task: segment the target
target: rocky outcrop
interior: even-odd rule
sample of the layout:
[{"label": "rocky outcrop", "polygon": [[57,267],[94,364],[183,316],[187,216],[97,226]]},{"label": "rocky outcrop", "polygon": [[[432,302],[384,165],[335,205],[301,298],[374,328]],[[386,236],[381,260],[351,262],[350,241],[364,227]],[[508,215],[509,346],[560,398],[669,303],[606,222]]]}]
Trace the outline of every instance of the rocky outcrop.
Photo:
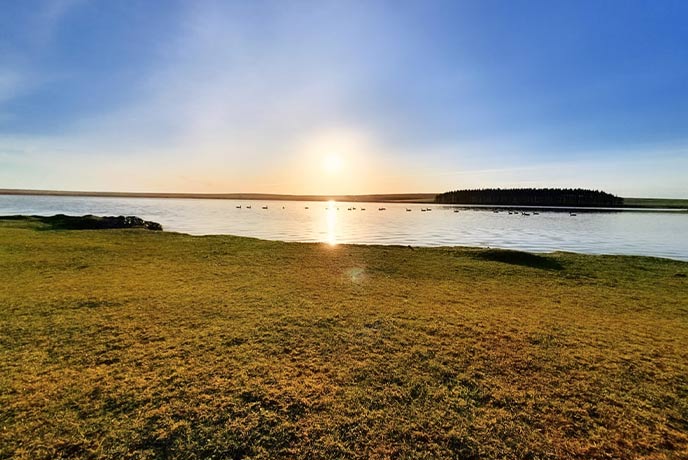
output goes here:
[{"label": "rocky outcrop", "polygon": [[78,230],[95,229],[117,229],[138,228],[156,231],[164,230],[158,222],[147,221],[135,216],[96,216],[92,215],[78,216],[70,216],[59,214],[58,215],[46,217],[42,216],[33,216],[33,218],[51,226],[54,229]]}]

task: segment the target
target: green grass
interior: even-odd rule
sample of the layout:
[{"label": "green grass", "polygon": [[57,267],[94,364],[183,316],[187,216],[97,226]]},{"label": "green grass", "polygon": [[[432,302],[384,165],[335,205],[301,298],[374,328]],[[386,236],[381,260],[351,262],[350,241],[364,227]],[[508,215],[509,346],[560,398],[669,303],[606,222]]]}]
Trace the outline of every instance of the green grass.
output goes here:
[{"label": "green grass", "polygon": [[672,199],[650,198],[624,198],[624,205],[628,207],[651,208],[665,208],[670,209],[675,208],[684,209],[688,209],[688,199]]},{"label": "green grass", "polygon": [[537,255],[506,251],[453,248],[430,249],[281,243],[226,236],[200,237],[141,230],[53,231],[34,220],[0,220],[0,457],[31,459],[80,458],[222,458],[521,459],[688,458],[688,263],[652,258],[563,254]]}]

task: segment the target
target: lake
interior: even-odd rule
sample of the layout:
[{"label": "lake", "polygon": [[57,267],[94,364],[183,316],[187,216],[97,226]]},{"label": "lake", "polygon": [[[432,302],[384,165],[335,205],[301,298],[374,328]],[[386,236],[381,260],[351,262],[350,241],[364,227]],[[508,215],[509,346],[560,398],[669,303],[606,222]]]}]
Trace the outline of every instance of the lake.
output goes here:
[{"label": "lake", "polygon": [[458,207],[446,205],[371,203],[268,201],[239,201],[233,200],[30,196],[0,195],[0,215],[51,215],[60,213],[72,215],[134,215],[161,223],[165,230],[199,235],[228,234],[283,241],[322,242],[334,245],[343,243],[428,246],[472,246],[506,248],[537,252],[566,251],[596,254],[621,254],[658,256],[688,261],[688,212],[632,211],[593,212],[580,210],[573,217],[567,212],[548,210],[534,216],[531,209],[522,208],[532,215],[527,216],[502,210],[496,214],[492,209]]}]

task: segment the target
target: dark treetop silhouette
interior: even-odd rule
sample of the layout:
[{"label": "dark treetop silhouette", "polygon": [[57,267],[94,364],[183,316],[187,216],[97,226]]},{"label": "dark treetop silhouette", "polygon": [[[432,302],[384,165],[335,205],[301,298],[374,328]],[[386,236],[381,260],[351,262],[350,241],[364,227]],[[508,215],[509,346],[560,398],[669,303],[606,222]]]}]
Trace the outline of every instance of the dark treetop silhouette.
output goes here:
[{"label": "dark treetop silhouette", "polygon": [[623,205],[623,198],[599,190],[544,188],[522,188],[498,189],[479,189],[450,191],[437,195],[435,199],[436,203],[451,204],[511,205],[546,206],[595,206],[614,207]]}]

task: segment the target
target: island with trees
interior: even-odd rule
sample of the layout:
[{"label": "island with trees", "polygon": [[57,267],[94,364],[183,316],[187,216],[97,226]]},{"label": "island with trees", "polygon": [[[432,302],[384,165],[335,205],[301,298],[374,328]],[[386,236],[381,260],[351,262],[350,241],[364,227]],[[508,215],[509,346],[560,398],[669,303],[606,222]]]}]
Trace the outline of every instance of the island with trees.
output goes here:
[{"label": "island with trees", "polygon": [[572,207],[618,207],[624,205],[624,199],[615,195],[598,190],[550,188],[512,188],[508,189],[494,188],[478,189],[457,190],[438,194],[435,199],[435,203],[446,204],[457,204],[515,206],[549,206]]}]

